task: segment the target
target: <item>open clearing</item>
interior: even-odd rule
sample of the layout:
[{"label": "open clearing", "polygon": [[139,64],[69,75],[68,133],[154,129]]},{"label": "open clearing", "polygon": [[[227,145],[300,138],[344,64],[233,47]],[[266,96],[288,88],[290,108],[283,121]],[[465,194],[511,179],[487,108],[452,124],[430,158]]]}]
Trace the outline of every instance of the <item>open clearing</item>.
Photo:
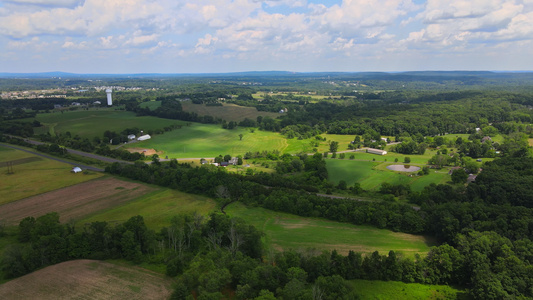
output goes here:
[{"label": "open clearing", "polygon": [[447,169],[437,170],[439,171],[431,170],[428,175],[419,176],[414,174],[396,172],[386,169],[386,165],[391,163],[367,161],[328,159],[326,161],[330,181],[336,184],[341,180],[345,180],[348,186],[352,186],[356,182],[360,183],[363,189],[373,191],[378,189],[384,181],[393,184],[409,184],[414,191],[420,191],[426,186],[432,183],[439,184],[443,184],[451,180],[450,176],[447,172]]},{"label": "open clearing", "polygon": [[[8,148],[0,147],[0,205],[5,204],[28,197],[51,191],[68,186],[70,186],[103,176],[104,175],[96,172],[82,173],[77,174],[71,173],[72,166],[67,164],[37,156],[26,152]],[[7,166],[8,161],[12,163],[14,174],[7,174]]]},{"label": "open clearing", "polygon": [[214,201],[207,197],[185,193],[170,189],[165,189],[161,188],[138,198],[123,205],[108,209],[92,215],[77,222],[81,225],[97,221],[105,221],[111,223],[121,223],[126,221],[130,218],[137,215],[142,215],[146,225],[155,230],[170,225],[172,217],[181,213],[191,213],[196,212],[202,215],[206,215],[210,212],[214,210],[216,205]]},{"label": "open clearing", "polygon": [[10,281],[0,286],[0,299],[38,299],[42,300],[73,299],[168,299],[172,291],[172,280],[160,274],[136,267],[127,267],[115,265],[107,262],[88,260],[74,260],[47,267],[16,279]]},{"label": "open clearing", "polygon": [[259,111],[254,107],[248,107],[240,106],[233,104],[223,104],[223,106],[207,106],[204,104],[195,104],[190,101],[181,102],[184,111],[189,112],[193,112],[201,116],[207,115],[212,116],[216,119],[222,119],[228,121],[235,121],[239,122],[247,118],[251,120],[256,120],[258,116],[277,118],[281,114],[272,112]]},{"label": "open clearing", "polygon": [[408,284],[403,282],[389,281],[352,280],[349,282],[355,292],[361,299],[380,300],[421,300],[454,299],[465,299],[466,294],[463,292],[452,287],[443,285],[426,285],[415,283]]},{"label": "open clearing", "polygon": [[0,206],[0,219],[5,220],[7,225],[16,225],[24,218],[30,216],[37,217],[50,212],[59,212],[61,222],[67,222],[71,220],[75,220],[95,212],[109,209],[118,205],[126,203],[147,193],[154,189],[142,184],[124,181],[114,178],[104,178],[106,179],[94,180],[63,188],[13,202]]},{"label": "open clearing", "polygon": [[233,203],[225,208],[228,215],[239,217],[243,219],[265,233],[264,242],[266,246],[277,250],[300,249],[336,250],[340,253],[345,255],[351,250],[358,252],[367,253],[378,251],[382,254],[387,254],[391,249],[411,258],[415,253],[425,254],[433,244],[432,241],[422,236],[394,232],[369,226],[361,226],[315,218],[306,218],[256,207],[248,208],[239,203]]},{"label": "open clearing", "polygon": [[132,112],[109,109],[93,109],[87,110],[66,111],[62,113],[57,112],[44,114],[38,114],[35,119],[41,122],[44,126],[35,130],[37,134],[49,132],[51,134],[65,134],[68,130],[73,136],[78,135],[83,138],[87,138],[91,139],[95,137],[102,138],[105,130],[120,132],[127,128],[132,128],[136,127],[144,131],[160,129],[173,124],[182,124],[185,122],[146,116],[138,117]]}]

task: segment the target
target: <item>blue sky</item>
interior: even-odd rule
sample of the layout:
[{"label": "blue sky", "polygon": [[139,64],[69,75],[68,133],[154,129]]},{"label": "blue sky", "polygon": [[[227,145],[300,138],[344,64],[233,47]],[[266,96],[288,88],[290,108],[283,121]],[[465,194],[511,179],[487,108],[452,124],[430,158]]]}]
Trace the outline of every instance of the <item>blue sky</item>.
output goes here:
[{"label": "blue sky", "polygon": [[533,70],[533,0],[280,0],[274,1],[246,0],[0,0],[0,72],[34,72],[61,71],[79,73],[193,73],[279,70],[300,72],[331,71],[484,70]]}]

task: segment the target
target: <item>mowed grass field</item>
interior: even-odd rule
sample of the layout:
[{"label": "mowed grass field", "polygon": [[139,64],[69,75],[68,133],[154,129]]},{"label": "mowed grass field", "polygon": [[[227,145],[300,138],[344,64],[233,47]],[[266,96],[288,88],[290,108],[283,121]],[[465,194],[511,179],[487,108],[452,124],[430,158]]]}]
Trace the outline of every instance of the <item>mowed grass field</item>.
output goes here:
[{"label": "mowed grass field", "polygon": [[143,216],[146,225],[154,230],[158,230],[163,227],[170,225],[172,217],[181,213],[191,213],[196,212],[202,215],[206,215],[215,210],[216,204],[212,199],[202,196],[189,194],[170,189],[156,188],[158,189],[135,200],[119,206],[103,211],[92,214],[78,221],[76,225],[82,226],[85,224],[97,221],[104,221],[112,223],[121,223],[126,221],[131,217],[139,215]]},{"label": "mowed grass field", "polygon": [[376,300],[426,300],[449,299],[468,299],[464,292],[449,286],[441,285],[426,285],[415,283],[408,284],[403,282],[389,281],[352,280],[349,283],[355,292],[361,299]]},{"label": "mowed grass field", "polygon": [[[352,187],[355,182],[359,182],[364,190],[377,190],[384,181],[393,184],[409,184],[413,190],[418,191],[431,183],[439,184],[443,184],[451,180],[450,176],[447,172],[447,169],[437,170],[439,171],[431,170],[429,175],[417,176],[416,172],[412,173],[407,173],[397,172],[386,169],[386,166],[395,163],[384,162],[362,161],[342,159],[327,159],[326,161],[330,181],[337,184],[342,180],[346,181],[347,185]],[[412,177],[408,176],[413,173]]]},{"label": "mowed grass field", "polygon": [[0,300],[31,299],[49,300],[64,299],[168,299],[173,291],[173,280],[161,274],[137,267],[120,266],[108,262],[89,260],[73,260],[50,266],[12,280],[0,286]]},{"label": "mowed grass field", "polygon": [[159,129],[175,124],[183,124],[184,122],[175,120],[165,119],[148,116],[136,117],[133,112],[115,110],[106,108],[100,108],[98,109],[92,108],[88,110],[64,111],[63,113],[57,112],[37,115],[36,120],[40,121],[44,126],[36,129],[36,133],[65,134],[68,130],[73,136],[78,135],[83,138],[87,138],[91,139],[95,137],[103,138],[103,133],[107,130],[120,132],[127,128],[131,128],[136,127],[144,131]]},{"label": "mowed grass field", "polygon": [[[40,194],[87,181],[101,177],[103,174],[95,172],[74,174],[70,172],[72,166],[67,164],[48,159],[25,152],[0,146],[0,205],[5,204],[28,197]],[[7,174],[7,162],[13,162],[13,174]]]},{"label": "mowed grass field", "polygon": [[239,203],[233,203],[224,208],[228,215],[242,218],[265,233],[264,242],[267,248],[278,250],[299,249],[336,250],[340,253],[346,254],[351,250],[364,253],[370,253],[376,251],[386,255],[391,249],[410,257],[417,253],[425,254],[433,244],[431,240],[421,236],[402,233],[397,233],[383,229],[379,229],[369,226],[359,226],[314,218],[306,218],[256,207],[248,208]]}]

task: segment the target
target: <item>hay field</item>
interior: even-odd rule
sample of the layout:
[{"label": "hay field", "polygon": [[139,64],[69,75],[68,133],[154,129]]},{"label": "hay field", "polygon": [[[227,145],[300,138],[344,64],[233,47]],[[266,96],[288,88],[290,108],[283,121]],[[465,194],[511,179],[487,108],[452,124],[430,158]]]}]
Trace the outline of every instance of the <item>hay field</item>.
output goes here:
[{"label": "hay field", "polygon": [[51,300],[66,299],[168,299],[172,292],[172,279],[156,273],[137,267],[127,267],[115,265],[107,262],[90,260],[73,260],[50,266],[10,281],[0,286],[0,299],[8,300],[29,299]]},{"label": "hay field", "polygon": [[235,121],[239,122],[247,118],[251,120],[256,120],[259,115],[264,117],[268,116],[275,119],[281,114],[272,112],[259,111],[254,107],[248,107],[240,106],[233,104],[228,104],[224,103],[223,106],[207,106],[204,104],[195,104],[190,101],[181,102],[184,111],[197,113],[199,116],[203,116],[207,115],[212,116],[217,119],[218,118],[228,121]]},{"label": "hay field", "polygon": [[[0,205],[5,204],[28,197],[87,181],[101,177],[103,174],[97,172],[81,173],[76,174],[69,172],[72,168],[71,165],[48,159],[18,150],[0,147]],[[13,174],[7,174],[6,162],[13,162]]]},{"label": "hay field", "polygon": [[181,213],[191,213],[196,212],[205,216],[216,208],[216,204],[212,199],[202,196],[185,193],[170,189],[160,188],[125,204],[96,213],[78,221],[76,225],[81,225],[97,221],[104,221],[112,223],[123,223],[133,216],[142,215],[146,225],[151,228],[157,230],[163,227],[170,225],[172,217]]},{"label": "hay field", "polygon": [[426,300],[449,299],[465,299],[466,294],[464,292],[449,286],[443,285],[429,285],[414,283],[407,284],[402,282],[390,281],[353,280],[349,281],[349,282],[356,295],[357,295],[362,299],[397,300]]},{"label": "hay field", "polygon": [[24,218],[29,216],[38,217],[50,212],[58,212],[60,216],[60,221],[64,223],[81,218],[97,211],[105,211],[114,207],[128,202],[154,190],[154,189],[146,185],[142,184],[125,181],[110,177],[102,179],[94,180],[63,188],[58,189],[45,193],[13,202],[0,206],[0,219],[5,221],[7,225],[16,225]]},{"label": "hay field", "polygon": [[426,254],[434,242],[423,236],[394,232],[369,226],[358,226],[346,223],[341,223],[322,219],[301,217],[256,207],[248,208],[239,203],[232,203],[224,209],[228,215],[240,217],[265,233],[264,242],[267,248],[280,250],[313,248],[319,250],[336,250],[340,253],[345,255],[351,250],[359,252],[368,253],[375,251],[385,254],[392,250],[410,257],[417,253]]},{"label": "hay field", "polygon": [[44,114],[37,114],[36,119],[41,122],[44,126],[37,130],[36,134],[50,132],[50,134],[63,134],[69,131],[73,136],[78,135],[83,138],[87,138],[91,139],[95,137],[103,138],[103,133],[107,130],[120,132],[127,128],[131,128],[136,127],[145,131],[159,129],[175,124],[181,124],[185,123],[181,121],[158,118],[149,116],[136,117],[133,112],[104,109],[92,109],[88,110],[65,111],[64,113],[55,112]]}]

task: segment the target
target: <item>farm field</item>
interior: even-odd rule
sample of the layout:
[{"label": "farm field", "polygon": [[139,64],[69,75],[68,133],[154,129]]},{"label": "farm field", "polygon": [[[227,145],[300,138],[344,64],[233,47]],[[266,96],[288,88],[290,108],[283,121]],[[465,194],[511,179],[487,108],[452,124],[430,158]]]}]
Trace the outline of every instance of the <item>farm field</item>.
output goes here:
[{"label": "farm field", "polygon": [[248,208],[239,203],[233,203],[225,208],[228,215],[242,218],[246,221],[265,233],[264,242],[267,248],[278,250],[299,249],[336,250],[340,253],[345,255],[351,250],[358,252],[367,253],[378,251],[384,255],[392,250],[410,257],[417,253],[426,254],[433,242],[422,236],[394,232],[369,226],[359,226],[314,218],[306,218],[284,213],[271,211],[261,208]]},{"label": "farm field", "polygon": [[196,113],[201,116],[209,115],[214,117],[215,119],[219,118],[228,121],[241,121],[247,118],[251,120],[256,120],[258,116],[277,118],[281,114],[272,112],[259,111],[254,107],[248,107],[240,106],[233,104],[223,104],[223,106],[207,106],[204,104],[195,104],[190,101],[181,102],[183,111]]},{"label": "farm field", "polygon": [[460,299],[466,299],[464,292],[461,291],[449,286],[441,285],[426,285],[415,283],[408,284],[403,282],[389,281],[352,280],[349,282],[355,292],[361,299],[378,300],[415,300]]},{"label": "farm field", "polygon": [[145,131],[158,129],[175,124],[184,124],[181,121],[165,119],[148,116],[136,117],[134,112],[112,110],[107,108],[103,109],[98,109],[67,111],[61,113],[57,112],[37,115],[36,119],[41,122],[44,126],[35,130],[36,134],[50,132],[50,134],[63,134],[68,131],[73,135],[78,135],[83,138],[87,138],[91,139],[95,137],[103,138],[103,133],[107,130],[120,132],[127,128],[131,128],[136,127]]},{"label": "farm field", "polygon": [[130,218],[137,215],[142,215],[146,225],[154,230],[158,230],[163,227],[169,226],[172,217],[181,213],[191,213],[196,212],[203,215],[206,215],[215,209],[216,203],[209,198],[202,196],[185,193],[169,189],[157,188],[157,190],[153,191],[123,205],[119,206],[99,212],[78,221],[76,225],[81,225],[97,221],[105,221],[111,223],[121,223],[126,221]]},{"label": "farm field", "polygon": [[107,210],[118,205],[126,203],[147,193],[154,189],[142,184],[125,181],[110,177],[107,178],[98,179],[59,189],[17,201],[5,204],[0,207],[0,220],[4,220],[7,225],[16,225],[24,218],[30,216],[37,217],[50,212],[59,212],[61,223],[66,223],[72,220],[76,220],[94,212]]},{"label": "farm field", "polygon": [[446,169],[435,171],[431,169],[430,174],[422,176],[417,176],[409,177],[410,172],[404,174],[386,169],[385,166],[392,163],[366,161],[331,159],[327,159],[326,162],[330,181],[336,184],[341,180],[345,180],[348,186],[352,186],[356,182],[360,183],[363,190],[377,190],[384,181],[393,184],[407,184],[411,185],[412,190],[417,191],[421,190],[431,183],[440,184],[451,180]]},{"label": "farm field", "polygon": [[[0,146],[0,183],[0,205],[5,204],[21,199],[73,185],[101,177],[103,174],[95,172],[73,174],[69,171],[73,168],[71,165],[48,159],[22,151],[3,147]],[[7,174],[7,162],[13,163],[13,174]]]},{"label": "farm field", "polygon": [[10,281],[0,286],[0,299],[8,300],[13,299],[39,299],[44,300],[71,299],[168,299],[172,291],[172,278],[137,267],[125,267],[101,261],[85,260],[73,260],[50,266]]}]

